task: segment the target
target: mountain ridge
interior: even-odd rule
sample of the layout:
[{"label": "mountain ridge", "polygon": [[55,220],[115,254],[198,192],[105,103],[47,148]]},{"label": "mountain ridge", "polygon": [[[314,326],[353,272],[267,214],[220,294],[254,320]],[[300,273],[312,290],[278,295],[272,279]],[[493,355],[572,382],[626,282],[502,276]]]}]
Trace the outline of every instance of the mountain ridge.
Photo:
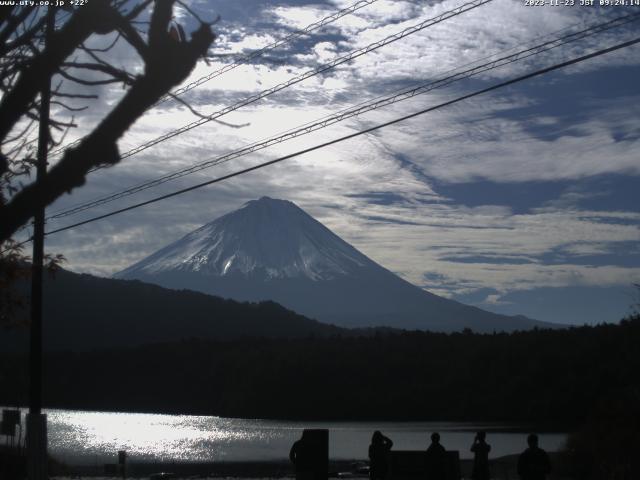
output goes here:
[{"label": "mountain ridge", "polygon": [[240,301],[272,300],[309,318],[349,328],[386,326],[392,328],[440,331],[455,331],[467,328],[480,332],[523,330],[536,327],[547,328],[559,326],[518,316],[504,316],[437,296],[409,283],[367,257],[290,201],[262,197],[248,202],[239,209],[217,218],[116,274],[114,278],[135,279],[175,289],[185,288]]},{"label": "mountain ridge", "polygon": [[[45,275],[43,306],[44,348],[49,351],[64,350],[76,351],[120,347],[134,347],[142,345],[191,339],[228,341],[251,337],[260,338],[305,338],[311,336],[325,337],[348,334],[346,330],[309,319],[273,302],[242,303],[188,290],[172,290],[135,280],[122,280],[103,278],[61,269],[53,277]],[[16,329],[5,330],[0,337],[0,351],[28,351],[28,329]],[[27,294],[29,286],[25,283],[21,288]]]}]

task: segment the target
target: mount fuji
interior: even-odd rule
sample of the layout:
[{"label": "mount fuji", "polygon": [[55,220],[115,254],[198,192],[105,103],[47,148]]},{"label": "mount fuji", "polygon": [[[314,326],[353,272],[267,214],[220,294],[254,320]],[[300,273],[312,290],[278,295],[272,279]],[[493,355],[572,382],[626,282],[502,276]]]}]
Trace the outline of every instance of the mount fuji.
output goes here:
[{"label": "mount fuji", "polygon": [[450,332],[469,328],[478,332],[507,331],[556,326],[518,316],[513,317],[496,314],[434,295],[411,284],[374,262],[291,202],[265,197],[248,202],[242,207],[207,224],[115,275],[119,279],[135,279],[173,289],[188,289],[241,301],[271,300],[308,317],[345,327],[365,327],[380,326]]}]

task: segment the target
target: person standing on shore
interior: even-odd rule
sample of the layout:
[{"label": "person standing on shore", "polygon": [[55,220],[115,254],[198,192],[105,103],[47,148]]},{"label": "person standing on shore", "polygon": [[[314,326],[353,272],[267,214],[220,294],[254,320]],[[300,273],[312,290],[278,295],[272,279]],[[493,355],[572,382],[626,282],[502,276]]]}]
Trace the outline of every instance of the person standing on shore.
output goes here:
[{"label": "person standing on shore", "polygon": [[546,452],[542,449],[538,447],[538,436],[535,434],[530,434],[527,440],[529,447],[519,456],[517,468],[518,474],[522,480],[545,480],[547,476],[551,471],[551,466],[549,458]]},{"label": "person standing on shore", "polygon": [[294,443],[291,448],[289,457],[295,468],[296,480],[313,480],[315,476],[314,473],[312,453],[312,448],[306,434],[306,431],[303,431],[301,438]]},{"label": "person standing on shore", "polygon": [[440,443],[440,437],[439,433],[435,432],[431,435],[431,443],[426,452],[425,457],[425,468],[428,480],[446,480],[446,452],[444,447]]},{"label": "person standing on shore", "polygon": [[483,431],[479,431],[476,435],[470,450],[474,453],[474,463],[471,478],[474,480],[490,480],[490,475],[488,456],[492,446],[486,443],[486,433]]},{"label": "person standing on shore", "polygon": [[389,453],[393,445],[393,442],[379,431],[374,431],[368,451],[370,462],[369,476],[371,480],[382,480],[386,479],[388,470],[388,459]]}]

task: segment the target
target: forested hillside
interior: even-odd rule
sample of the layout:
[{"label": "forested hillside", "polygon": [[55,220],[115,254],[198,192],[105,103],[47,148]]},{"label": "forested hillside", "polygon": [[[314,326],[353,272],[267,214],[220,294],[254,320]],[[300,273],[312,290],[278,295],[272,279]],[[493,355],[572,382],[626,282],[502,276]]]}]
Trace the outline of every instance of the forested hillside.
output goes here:
[{"label": "forested hillside", "polygon": [[[182,339],[195,338],[213,340],[228,340],[251,336],[298,338],[310,335],[326,336],[342,333],[343,329],[311,320],[273,302],[238,302],[187,290],[171,290],[137,281],[115,280],[61,270],[53,277],[45,276],[44,301],[44,344],[46,350],[71,350],[80,351],[102,348],[134,347],[144,344],[178,341]],[[28,349],[27,331],[5,330],[0,333],[0,351]]]},{"label": "forested hillside", "polygon": [[[559,426],[578,424],[601,399],[611,398],[640,387],[640,320],[637,316],[615,325],[497,334],[380,333],[369,337],[310,337],[302,339],[249,339],[226,342],[206,341],[186,341],[135,348],[109,350],[86,353],[58,353],[46,355],[44,399],[48,407],[213,414],[238,417],[291,418],[495,420],[542,423]],[[5,355],[1,358],[0,403],[26,402],[26,362],[23,356]]]}]

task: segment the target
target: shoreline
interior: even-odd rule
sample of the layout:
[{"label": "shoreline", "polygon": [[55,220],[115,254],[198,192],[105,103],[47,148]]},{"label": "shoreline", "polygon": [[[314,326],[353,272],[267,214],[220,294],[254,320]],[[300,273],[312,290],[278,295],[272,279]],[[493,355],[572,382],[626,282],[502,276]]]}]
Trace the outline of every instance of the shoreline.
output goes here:
[{"label": "shoreline", "polygon": [[[287,460],[278,461],[178,462],[166,461],[132,462],[127,464],[126,478],[145,479],[162,472],[173,475],[165,478],[184,479],[213,479],[230,478],[247,479],[296,478],[292,464]],[[104,467],[95,465],[87,466],[59,465],[60,470],[50,472],[51,480],[90,479],[94,480],[121,479],[122,475],[105,474]],[[367,461],[358,459],[329,461],[329,478],[368,478],[367,472],[361,468],[368,465]],[[490,460],[492,475],[495,479],[517,478],[517,455],[508,455]],[[548,480],[562,480],[568,478],[559,473],[560,461],[558,453],[549,453],[555,470]],[[469,478],[474,461],[470,459],[460,459],[461,478]]]},{"label": "shoreline", "polygon": [[[538,433],[565,433],[573,431],[577,425],[571,422],[554,421],[537,421],[497,418],[469,418],[465,417],[461,419],[451,418],[413,417],[409,418],[402,416],[366,416],[357,418],[336,416],[254,416],[250,415],[241,417],[224,415],[209,411],[185,409],[121,408],[96,408],[90,405],[86,406],[68,405],[44,405],[42,413],[70,412],[93,413],[154,415],[208,417],[230,420],[284,422],[309,423],[403,423],[446,424],[469,425],[469,432],[476,431],[479,425],[488,432],[504,433],[528,433],[534,431]],[[0,409],[19,409],[24,416],[28,411],[28,406],[22,404],[16,405],[0,400]]]}]

